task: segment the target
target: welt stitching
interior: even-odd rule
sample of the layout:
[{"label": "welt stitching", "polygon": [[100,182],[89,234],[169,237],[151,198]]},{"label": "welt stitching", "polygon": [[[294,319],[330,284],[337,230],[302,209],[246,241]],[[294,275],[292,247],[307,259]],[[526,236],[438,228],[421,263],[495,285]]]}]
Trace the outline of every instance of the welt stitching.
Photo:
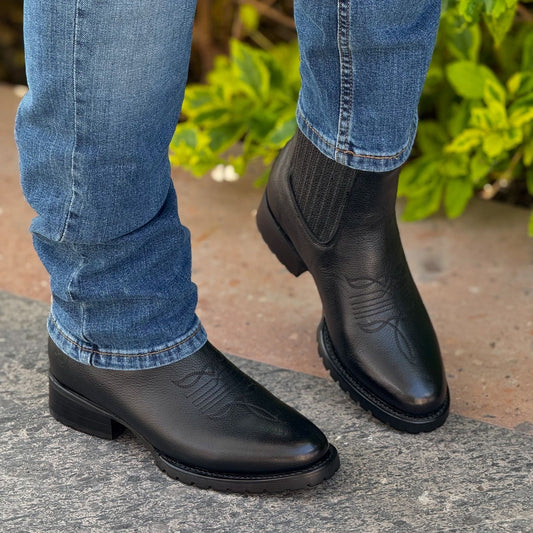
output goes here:
[{"label": "welt stitching", "polygon": [[201,323],[195,329],[189,336],[182,340],[166,348],[159,350],[150,352],[146,352],[141,354],[121,354],[110,352],[104,352],[94,349],[85,348],[75,341],[66,336],[61,330],[59,326],[52,316],[51,318],[56,326],[58,333],[65,339],[70,343],[75,345],[81,350],[93,354],[113,356],[122,357],[142,357],[151,355],[155,355],[175,348],[190,340],[192,338],[199,332],[201,328]]},{"label": "welt stitching", "polygon": [[[330,461],[331,449],[322,460],[302,469],[286,473],[257,475],[235,474],[228,474],[220,472],[216,472],[215,475],[218,478],[241,480],[252,480],[275,479],[280,479],[313,471]],[[195,473],[196,472],[208,474],[213,476],[213,472],[202,468],[188,466],[178,462],[178,461],[159,452],[160,457],[162,457],[172,465],[178,468]]]}]

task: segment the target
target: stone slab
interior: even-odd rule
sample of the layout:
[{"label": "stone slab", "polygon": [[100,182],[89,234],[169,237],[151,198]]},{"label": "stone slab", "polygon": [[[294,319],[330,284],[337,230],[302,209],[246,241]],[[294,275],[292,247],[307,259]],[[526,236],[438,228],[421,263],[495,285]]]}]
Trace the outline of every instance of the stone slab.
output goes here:
[{"label": "stone slab", "polygon": [[348,399],[330,380],[232,356],[242,368],[319,425],[339,450],[342,469],[331,479],[313,490],[277,495],[230,495],[192,488],[168,478],[157,469],[148,452],[128,433],[114,441],[105,441],[76,432],[57,423],[47,412],[46,304],[0,292],[0,530],[4,532],[98,532],[121,531],[194,533],[199,532],[362,532],[366,533],[439,532],[533,532],[533,437],[452,414],[446,425],[430,434],[404,435],[380,424]]}]

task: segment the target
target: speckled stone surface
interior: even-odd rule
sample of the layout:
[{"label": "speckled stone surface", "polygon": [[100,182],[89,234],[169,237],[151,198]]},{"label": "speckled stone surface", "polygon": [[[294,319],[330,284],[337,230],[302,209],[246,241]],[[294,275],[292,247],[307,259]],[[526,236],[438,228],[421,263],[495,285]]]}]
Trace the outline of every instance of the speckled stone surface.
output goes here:
[{"label": "speckled stone surface", "polygon": [[353,403],[329,380],[238,358],[231,358],[241,367],[320,426],[339,450],[342,465],[337,475],[314,490],[270,496],[227,495],[192,488],[167,478],[154,464],[148,452],[129,433],[114,441],[103,441],[71,430],[54,421],[47,412],[47,374],[45,321],[47,305],[0,292],[0,530],[12,532],[113,531],[180,532],[420,532],[533,532],[533,436],[452,415],[445,426],[429,435],[404,435],[378,423]]}]

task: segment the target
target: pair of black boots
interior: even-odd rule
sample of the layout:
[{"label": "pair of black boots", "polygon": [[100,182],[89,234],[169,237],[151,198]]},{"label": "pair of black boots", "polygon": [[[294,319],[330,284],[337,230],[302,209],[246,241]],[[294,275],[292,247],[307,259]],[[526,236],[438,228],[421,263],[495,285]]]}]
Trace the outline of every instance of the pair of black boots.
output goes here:
[{"label": "pair of black boots", "polygon": [[[433,430],[445,422],[449,408],[449,396],[436,335],[408,268],[397,229],[395,210],[398,170],[385,173],[361,172],[341,165],[323,155],[299,130],[278,156],[257,215],[258,228],[269,247],[294,276],[308,270],[315,280],[323,305],[323,317],[317,332],[319,353],[334,379],[363,407],[394,428],[413,433]],[[336,450],[316,426],[243,373],[209,343],[189,357],[164,367],[137,371],[104,370],[81,364],[64,355],[50,340],[50,411],[56,419],[78,430],[104,438],[116,438],[126,427],[142,439],[152,451],[158,466],[173,478],[204,488],[242,492],[273,492],[314,486],[333,475],[340,465]]]}]

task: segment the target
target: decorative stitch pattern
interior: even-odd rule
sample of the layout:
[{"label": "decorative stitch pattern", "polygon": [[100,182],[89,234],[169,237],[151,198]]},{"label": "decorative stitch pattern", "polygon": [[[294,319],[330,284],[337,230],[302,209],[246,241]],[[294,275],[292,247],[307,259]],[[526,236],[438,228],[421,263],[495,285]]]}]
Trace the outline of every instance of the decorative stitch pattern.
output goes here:
[{"label": "decorative stitch pattern", "polygon": [[385,328],[393,329],[394,337],[398,350],[410,363],[415,364],[414,351],[411,343],[406,335],[402,332],[401,323],[403,318],[396,308],[391,289],[391,278],[382,277],[378,279],[363,278],[347,279],[348,284],[356,291],[350,295],[351,305],[359,328],[366,333],[373,334]]},{"label": "decorative stitch pattern", "polygon": [[[279,421],[278,417],[259,405],[246,401],[246,393],[255,386],[253,382],[248,382],[246,378],[237,372],[234,379],[229,380],[231,371],[224,366],[207,363],[201,370],[188,373],[179,379],[171,381],[178,387],[189,390],[185,397],[192,399],[192,403],[205,415],[209,418],[214,419],[226,418],[239,407],[243,407],[255,416],[271,422]],[[231,381],[232,385],[228,388],[227,383]]]}]

